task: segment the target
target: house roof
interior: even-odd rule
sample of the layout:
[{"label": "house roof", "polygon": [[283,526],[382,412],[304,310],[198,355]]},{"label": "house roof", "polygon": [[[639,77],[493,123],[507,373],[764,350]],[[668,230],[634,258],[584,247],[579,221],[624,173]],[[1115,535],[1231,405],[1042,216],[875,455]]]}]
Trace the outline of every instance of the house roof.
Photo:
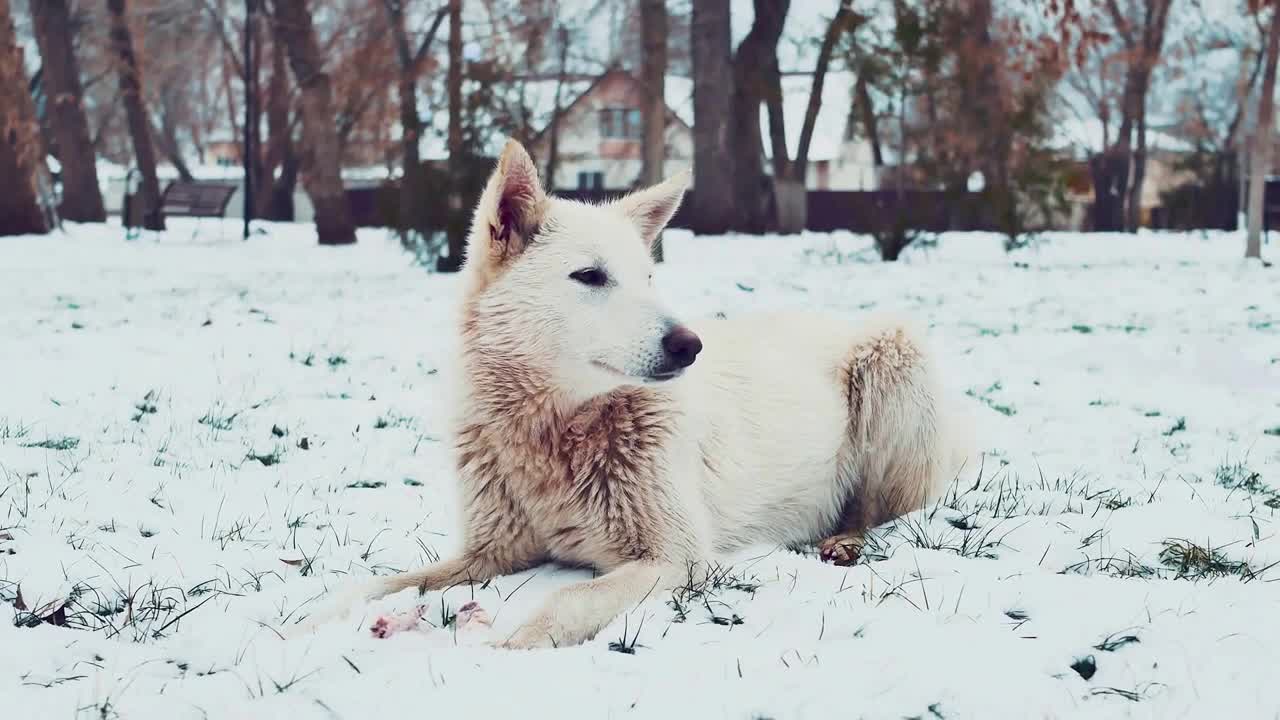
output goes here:
[{"label": "house roof", "polygon": [[[808,158],[813,161],[831,160],[839,157],[852,102],[855,79],[854,73],[838,70],[827,73]],[[796,154],[812,83],[812,75],[785,75],[782,79],[784,117],[788,152],[792,158]],[[555,91],[558,80],[554,78],[521,80],[512,85],[512,92],[518,94],[529,115],[531,126],[542,128],[535,137],[535,141],[545,133],[555,112]],[[693,83],[691,78],[667,74],[664,85],[665,101],[673,119],[690,128],[694,126]],[[594,77],[572,77],[565,80],[561,99],[563,116],[585,100],[604,79],[619,73],[638,83],[634,75],[624,69],[614,68]],[[444,159],[448,156],[445,138],[447,131],[447,111],[427,112],[430,129],[422,138],[421,155],[424,159]],[[766,155],[770,154],[767,111],[762,106],[760,120]],[[495,154],[500,150],[500,138],[490,150]]]},{"label": "house roof", "polygon": [[[1104,136],[1102,121],[1096,118],[1073,118],[1064,118],[1055,125],[1055,131],[1050,143],[1055,147],[1063,149],[1078,149],[1090,151],[1100,150],[1103,146],[1102,140]],[[1149,127],[1146,132],[1147,146],[1149,150],[1164,150],[1174,152],[1189,152],[1194,150],[1193,145],[1186,140],[1154,128]],[[1113,139],[1118,129],[1113,125],[1111,135]]]},{"label": "house roof", "polygon": [[[822,93],[822,101],[812,137],[809,158],[813,160],[831,160],[839,155],[852,102],[855,77],[850,72],[836,71],[827,74]],[[789,75],[782,78],[783,105],[788,151],[793,158],[797,150],[813,79],[808,75]],[[692,79],[674,75],[667,75],[664,84],[665,101],[672,116],[687,127],[692,128],[694,124]],[[638,82],[631,73],[621,69],[613,69],[601,75],[578,89],[577,95],[563,108],[562,114],[568,113],[578,103],[588,97],[598,84],[607,77],[619,73]],[[554,81],[536,81],[552,85],[552,93],[541,92],[539,96],[546,100],[546,105],[538,109],[537,116],[545,117],[548,124],[553,113]],[[768,157],[770,150],[768,140],[768,118],[766,110],[761,108],[761,126]],[[541,137],[546,131],[545,125],[536,137]]]},{"label": "house roof", "polygon": [[[664,97],[669,115],[688,128],[692,128],[692,83],[690,79],[672,75],[667,75],[664,80]],[[598,85],[608,78],[618,76],[624,77],[635,83],[641,82],[633,74],[623,69],[614,67],[593,79],[574,96],[559,112],[562,117],[567,115],[582,101],[589,97]],[[554,88],[548,97],[549,101],[542,114],[546,122],[534,138],[535,142],[546,133],[554,114]],[[554,86],[555,80],[541,82],[551,82]]]}]

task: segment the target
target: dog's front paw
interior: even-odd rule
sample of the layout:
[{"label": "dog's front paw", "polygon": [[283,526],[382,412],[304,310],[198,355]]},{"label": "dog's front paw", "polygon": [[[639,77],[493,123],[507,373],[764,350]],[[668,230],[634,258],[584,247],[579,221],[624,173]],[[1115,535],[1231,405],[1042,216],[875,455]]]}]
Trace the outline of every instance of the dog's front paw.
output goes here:
[{"label": "dog's front paw", "polygon": [[383,639],[397,633],[417,629],[426,610],[425,606],[420,605],[411,610],[398,613],[379,616],[370,627],[370,632],[373,637]]},{"label": "dog's front paw", "polygon": [[850,566],[856,564],[860,556],[865,543],[861,534],[848,533],[830,537],[819,543],[818,549],[822,561],[839,566]]}]

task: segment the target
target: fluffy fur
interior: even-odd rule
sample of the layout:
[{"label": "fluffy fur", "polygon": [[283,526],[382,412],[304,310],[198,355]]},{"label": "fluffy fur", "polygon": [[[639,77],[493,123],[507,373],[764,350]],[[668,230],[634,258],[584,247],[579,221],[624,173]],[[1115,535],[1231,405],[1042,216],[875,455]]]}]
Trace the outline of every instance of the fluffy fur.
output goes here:
[{"label": "fluffy fur", "polygon": [[504,643],[512,649],[580,644],[647,595],[662,592],[713,562],[715,555],[756,543],[811,543],[819,540],[823,559],[844,564],[856,560],[864,531],[919,507],[959,470],[964,452],[918,333],[887,319],[858,327],[841,318],[815,315],[759,316],[700,322],[692,326],[705,348],[688,368],[675,365],[663,342],[681,324],[653,291],[650,244],[676,211],[688,181],[682,176],[601,207],[547,197],[525,150],[513,141],[507,145],[476,210],[468,244],[466,290],[460,322],[463,384],[456,426],[456,461],[463,505],[463,549],[459,555],[417,571],[378,580],[363,593],[374,598],[414,586],[424,591],[488,579],[550,561],[596,568],[601,576],[563,588]]}]

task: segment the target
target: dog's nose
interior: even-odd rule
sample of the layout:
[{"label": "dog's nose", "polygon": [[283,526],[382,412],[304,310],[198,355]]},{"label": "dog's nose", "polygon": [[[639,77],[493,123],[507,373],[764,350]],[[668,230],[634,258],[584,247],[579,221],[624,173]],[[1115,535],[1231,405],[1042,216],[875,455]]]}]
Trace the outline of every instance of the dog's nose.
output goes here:
[{"label": "dog's nose", "polygon": [[693,332],[683,325],[677,325],[669,331],[662,339],[662,347],[676,366],[682,368],[692,365],[703,347],[700,338]]}]

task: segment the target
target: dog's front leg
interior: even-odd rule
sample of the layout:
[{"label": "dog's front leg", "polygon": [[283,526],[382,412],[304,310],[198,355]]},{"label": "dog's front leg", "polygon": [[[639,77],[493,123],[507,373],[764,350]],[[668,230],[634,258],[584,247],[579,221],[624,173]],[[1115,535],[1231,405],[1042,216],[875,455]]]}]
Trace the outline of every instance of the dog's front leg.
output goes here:
[{"label": "dog's front leg", "polygon": [[628,562],[597,578],[567,586],[557,591],[534,616],[509,637],[501,646],[514,649],[548,648],[576,645],[591,639],[619,615],[633,608],[648,598],[665,594],[688,576],[690,568],[679,564],[637,560]]},{"label": "dog's front leg", "polygon": [[358,605],[387,596],[408,588],[417,587],[423,592],[442,589],[465,583],[483,582],[511,570],[498,562],[492,554],[464,550],[460,555],[431,564],[421,569],[351,584],[335,593],[316,610],[289,628],[288,635],[298,635],[312,631],[324,623],[343,617]]},{"label": "dog's front leg", "polygon": [[368,586],[366,599],[373,600],[416,586],[421,593],[443,589],[466,583],[481,583],[516,569],[523,569],[524,562],[517,565],[497,562],[497,558],[487,553],[471,551],[465,551],[458,556],[440,561],[419,569],[377,579]]}]

